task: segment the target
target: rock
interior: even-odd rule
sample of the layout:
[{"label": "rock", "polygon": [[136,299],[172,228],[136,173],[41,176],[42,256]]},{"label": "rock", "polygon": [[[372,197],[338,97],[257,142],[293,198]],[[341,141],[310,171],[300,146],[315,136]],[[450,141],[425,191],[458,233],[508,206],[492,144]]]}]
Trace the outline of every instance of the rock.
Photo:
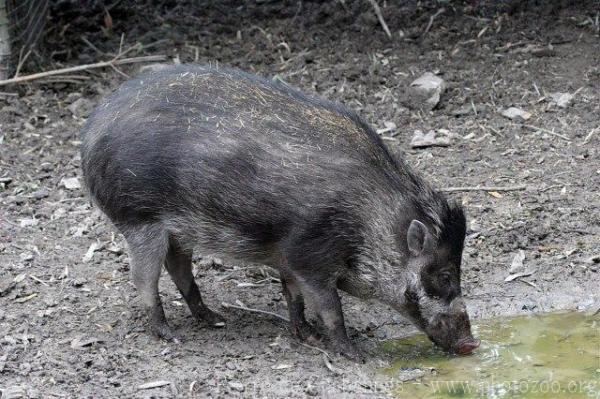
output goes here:
[{"label": "rock", "polygon": [[38,225],[39,221],[37,219],[33,218],[25,218],[27,219],[22,219],[20,222],[20,227],[24,228],[25,227],[29,227]]},{"label": "rock", "polygon": [[431,92],[438,90],[443,90],[445,87],[445,83],[443,79],[434,74],[430,72],[426,72],[417,79],[411,83],[411,86],[424,91]]},{"label": "rock", "polygon": [[27,388],[20,386],[10,386],[12,387],[2,388],[0,391],[1,395],[0,396],[3,399],[15,399],[28,398]]},{"label": "rock", "polygon": [[549,96],[553,103],[557,105],[557,106],[561,108],[565,108],[569,106],[572,102],[574,95],[569,93],[555,92],[557,93],[551,93]]},{"label": "rock", "polygon": [[434,146],[443,146],[443,147],[451,145],[451,139],[449,135],[439,135],[434,131],[432,130],[425,134],[420,130],[415,130],[413,137],[410,144],[411,148],[424,148]]},{"label": "rock", "polygon": [[226,361],[225,367],[230,370],[236,370],[237,368],[235,364],[233,362],[229,361],[227,363]]},{"label": "rock", "polygon": [[510,107],[506,109],[505,109],[500,112],[502,116],[504,116],[512,120],[520,120],[525,121],[531,118],[531,114],[530,113],[518,108],[514,107]]},{"label": "rock", "polygon": [[81,184],[78,178],[76,177],[72,177],[70,178],[63,178],[61,181],[61,185],[67,189],[70,190],[76,190],[81,189]]},{"label": "rock", "polygon": [[16,284],[12,278],[8,276],[0,278],[0,296],[2,296],[6,295],[12,290],[15,288]]},{"label": "rock", "polygon": [[121,247],[114,243],[110,243],[106,248],[107,251],[117,255],[119,255],[123,253],[123,249]]},{"label": "rock", "polygon": [[229,387],[233,390],[239,392],[243,392],[245,389],[244,385],[241,383],[232,381],[228,383]]},{"label": "rock", "polygon": [[318,396],[319,394],[319,392],[317,388],[313,385],[309,385],[305,388],[304,392],[309,396]]},{"label": "rock", "polygon": [[34,255],[30,252],[24,252],[20,254],[19,257],[22,262],[26,262],[30,261],[34,259]]},{"label": "rock", "polygon": [[411,83],[411,87],[418,93],[426,96],[425,104],[431,109],[435,108],[439,102],[440,98],[446,87],[446,84],[444,80],[431,72],[427,72]]},{"label": "rock", "polygon": [[77,118],[82,118],[86,117],[90,113],[94,106],[94,105],[91,101],[83,97],[76,100],[66,108]]},{"label": "rock", "polygon": [[50,191],[48,189],[44,188],[40,188],[40,189],[36,191],[31,194],[31,197],[38,200],[41,199],[48,197],[50,195]]}]

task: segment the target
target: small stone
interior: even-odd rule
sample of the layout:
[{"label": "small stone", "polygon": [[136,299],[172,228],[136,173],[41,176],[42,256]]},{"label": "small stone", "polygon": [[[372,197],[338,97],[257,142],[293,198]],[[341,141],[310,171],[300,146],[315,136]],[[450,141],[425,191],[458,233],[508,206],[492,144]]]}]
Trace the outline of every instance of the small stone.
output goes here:
[{"label": "small stone", "polygon": [[0,392],[1,394],[0,398],[4,399],[18,399],[27,398],[28,396],[27,390],[25,387],[19,386],[10,386],[12,387],[2,388]]},{"label": "small stone", "polygon": [[94,106],[94,105],[91,101],[83,97],[76,100],[66,108],[76,117],[81,118],[86,117],[90,113]]},{"label": "small stone", "polygon": [[411,83],[411,86],[415,87],[422,90],[427,91],[443,90],[445,87],[445,83],[443,79],[430,72],[426,72],[417,79]]},{"label": "small stone", "polygon": [[45,188],[42,188],[36,191],[31,194],[32,198],[37,199],[42,199],[47,197],[50,195],[50,191],[49,190]]},{"label": "small stone", "polygon": [[430,109],[432,109],[436,107],[440,100],[440,96],[444,91],[446,87],[445,81],[441,78],[430,72],[427,72],[411,83],[411,87],[416,91],[428,97],[425,102]]},{"label": "small stone", "polygon": [[386,339],[387,337],[387,332],[382,328],[378,328],[380,329],[375,330],[375,337],[379,339]]},{"label": "small stone", "polygon": [[512,120],[521,120],[525,121],[531,118],[532,114],[521,109],[514,107],[510,107],[506,109],[505,109],[500,112],[502,116],[504,116]]},{"label": "small stone", "polygon": [[106,248],[107,251],[117,255],[119,255],[123,253],[123,249],[117,245],[113,243],[110,243]]},{"label": "small stone", "polygon": [[39,222],[37,219],[33,218],[25,218],[27,219],[22,219],[20,222],[20,227],[24,228],[25,227],[29,227],[36,226]]},{"label": "small stone", "polygon": [[81,184],[78,178],[77,177],[73,177],[71,178],[63,178],[61,181],[61,185],[67,189],[70,190],[76,190],[81,188]]},{"label": "small stone", "polygon": [[232,370],[236,370],[237,368],[237,367],[233,362],[227,361],[225,365],[227,369]]},{"label": "small stone", "polygon": [[556,104],[559,108],[564,108],[568,107],[571,103],[573,99],[574,95],[569,93],[565,93],[558,92],[549,94],[550,99],[551,98],[552,102]]},{"label": "small stone", "polygon": [[229,382],[228,384],[231,389],[235,391],[242,392],[246,389],[245,388],[243,384],[238,382]]},{"label": "small stone", "polygon": [[20,254],[19,257],[22,262],[26,262],[30,261],[34,259],[34,257],[33,253],[29,252],[24,252]]},{"label": "small stone", "polygon": [[312,385],[308,385],[305,389],[304,391],[307,395],[312,396],[318,396],[319,393],[317,388],[316,387]]}]

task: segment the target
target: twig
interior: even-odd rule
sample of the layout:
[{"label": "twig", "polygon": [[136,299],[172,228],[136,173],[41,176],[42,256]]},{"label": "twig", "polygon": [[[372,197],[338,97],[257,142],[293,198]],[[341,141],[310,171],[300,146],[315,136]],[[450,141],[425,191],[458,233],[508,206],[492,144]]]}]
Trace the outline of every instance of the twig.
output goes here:
[{"label": "twig", "polygon": [[110,67],[116,72],[127,79],[130,79],[130,76],[125,73],[119,69],[113,64],[111,64]]},{"label": "twig", "polygon": [[30,278],[40,283],[45,286],[49,286],[50,285],[46,282],[33,275],[29,275]]},{"label": "twig", "polygon": [[330,358],[330,354],[326,351],[322,349],[303,342],[297,342],[301,345],[308,348],[316,350],[320,352],[326,356],[326,357]]},{"label": "twig", "polygon": [[23,56],[23,52],[25,48],[26,47],[22,47],[19,54],[19,60],[13,77],[17,77],[18,76],[23,65],[24,64],[31,53],[31,50],[26,51],[28,52]]},{"label": "twig", "polygon": [[373,7],[379,22],[389,39],[393,36],[392,35],[386,22],[383,16],[380,8],[376,0],[369,0],[369,2],[372,6]]},{"label": "twig", "polygon": [[153,55],[149,56],[144,56],[121,59],[112,59],[112,60],[82,65],[54,70],[28,75],[18,77],[4,80],[0,80],[0,86],[4,86],[10,84],[16,84],[39,79],[51,76],[61,75],[81,71],[100,68],[111,67],[118,65],[147,62],[165,61],[166,56],[164,55]]},{"label": "twig", "polygon": [[251,312],[264,314],[269,315],[289,323],[289,319],[276,313],[268,311],[258,309],[248,308],[249,307],[235,305],[224,302],[222,302],[222,306],[226,308],[231,308],[248,311]]},{"label": "twig", "polygon": [[450,192],[473,191],[518,191],[527,189],[527,186],[523,185],[518,185],[514,186],[471,186],[449,187],[441,189],[441,191],[446,192]]},{"label": "twig", "polygon": [[526,124],[522,124],[522,126],[539,132],[543,132],[552,135],[563,139],[567,141],[571,141],[571,139],[566,136],[563,135],[550,130]]},{"label": "twig", "polygon": [[423,34],[425,34],[424,35],[428,33],[432,26],[434,21],[438,16],[446,11],[445,8],[440,8],[436,13],[431,16],[428,24]]},{"label": "twig", "polygon": [[104,56],[106,53],[99,49],[94,45],[85,37],[81,37],[82,40],[86,45],[99,54]]},{"label": "twig", "polygon": [[586,135],[586,136],[583,142],[583,144],[587,144],[590,140],[593,135],[596,131],[600,130],[600,127],[598,127],[593,129]]}]

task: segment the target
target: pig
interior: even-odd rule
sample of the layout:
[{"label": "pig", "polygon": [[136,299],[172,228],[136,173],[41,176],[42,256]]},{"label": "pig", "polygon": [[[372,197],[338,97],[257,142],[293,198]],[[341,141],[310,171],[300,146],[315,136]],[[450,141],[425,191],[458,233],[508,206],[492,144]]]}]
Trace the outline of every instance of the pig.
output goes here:
[{"label": "pig", "polygon": [[[81,130],[81,157],[84,180],[92,199],[123,235],[128,245],[132,279],[148,315],[149,329],[158,336],[171,341],[179,338],[167,322],[157,287],[163,264],[195,318],[216,327],[224,323],[223,317],[206,306],[192,274],[192,252],[197,249],[203,255],[268,266],[278,269],[289,313],[291,334],[302,340],[323,342],[330,349],[355,361],[365,358],[347,336],[338,289],[362,299],[376,299],[408,318],[442,349],[459,354],[470,354],[480,343],[472,336],[469,319],[461,293],[461,261],[466,229],[464,210],[431,186],[400,157],[389,151],[374,130],[356,113],[336,103],[302,93],[284,83],[266,79],[234,69],[197,65],[173,66],[142,75],[127,82],[101,102]],[[305,318],[305,300],[318,317],[319,330]]]}]

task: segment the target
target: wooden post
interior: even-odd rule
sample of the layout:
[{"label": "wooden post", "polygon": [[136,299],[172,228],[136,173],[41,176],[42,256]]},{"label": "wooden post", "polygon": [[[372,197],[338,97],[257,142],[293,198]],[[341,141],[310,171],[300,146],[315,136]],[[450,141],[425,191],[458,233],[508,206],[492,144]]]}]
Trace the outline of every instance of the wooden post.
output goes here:
[{"label": "wooden post", "polygon": [[11,57],[11,53],[9,23],[8,13],[7,6],[7,0],[0,0],[0,81],[8,78],[9,69],[9,65]]}]

